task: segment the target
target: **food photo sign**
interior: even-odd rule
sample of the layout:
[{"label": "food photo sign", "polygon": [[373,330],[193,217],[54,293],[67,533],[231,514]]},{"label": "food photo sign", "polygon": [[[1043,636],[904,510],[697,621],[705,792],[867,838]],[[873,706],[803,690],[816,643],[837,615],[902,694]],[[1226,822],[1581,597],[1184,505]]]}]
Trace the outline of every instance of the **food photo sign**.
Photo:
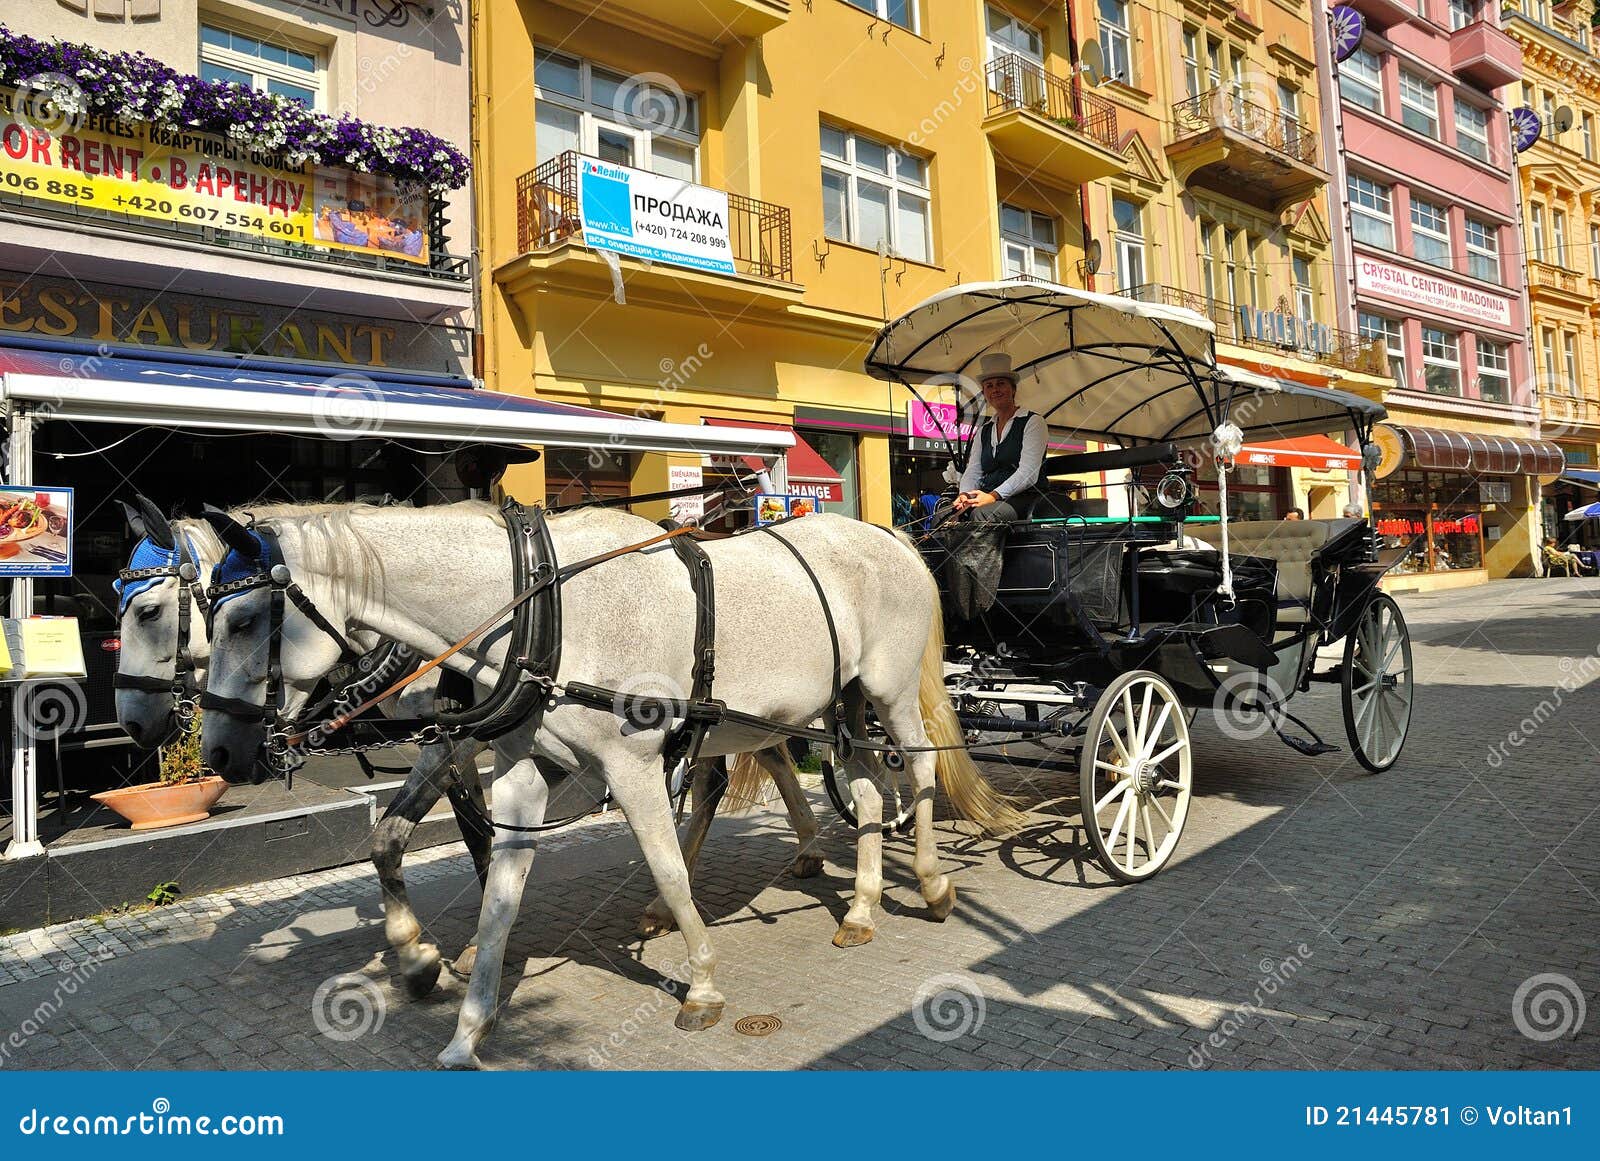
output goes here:
[{"label": "food photo sign", "polygon": [[0,577],[71,577],[73,570],[73,512],[74,492],[73,488],[25,487],[0,487]]},{"label": "food photo sign", "polygon": [[755,523],[759,526],[812,514],[820,510],[820,504],[814,497],[788,494],[758,493],[754,498]]}]

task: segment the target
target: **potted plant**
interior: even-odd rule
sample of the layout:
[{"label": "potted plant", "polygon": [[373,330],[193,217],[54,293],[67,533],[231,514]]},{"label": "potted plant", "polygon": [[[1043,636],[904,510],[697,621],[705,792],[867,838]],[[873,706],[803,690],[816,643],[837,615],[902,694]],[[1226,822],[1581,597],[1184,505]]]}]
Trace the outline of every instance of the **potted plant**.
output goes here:
[{"label": "potted plant", "polygon": [[128,820],[133,830],[146,830],[200,821],[208,818],[211,809],[227,789],[225,780],[209,772],[204,765],[201,749],[201,719],[198,712],[174,742],[161,748],[159,755],[159,781],[97,793],[92,798]]}]

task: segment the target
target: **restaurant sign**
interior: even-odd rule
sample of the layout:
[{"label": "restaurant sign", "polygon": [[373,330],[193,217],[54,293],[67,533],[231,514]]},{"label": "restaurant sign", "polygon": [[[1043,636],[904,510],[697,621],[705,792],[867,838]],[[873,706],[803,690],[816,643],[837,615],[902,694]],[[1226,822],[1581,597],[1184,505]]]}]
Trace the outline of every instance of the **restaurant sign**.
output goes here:
[{"label": "restaurant sign", "polygon": [[1268,312],[1249,305],[1239,306],[1240,333],[1246,340],[1312,355],[1326,355],[1335,351],[1335,336],[1331,327],[1307,318],[1300,318],[1282,311]]},{"label": "restaurant sign", "polygon": [[1511,299],[1427,273],[1361,254],[1356,254],[1356,288],[1358,293],[1379,295],[1427,310],[1435,310],[1501,329],[1510,329],[1512,325]]},{"label": "restaurant sign", "polygon": [[0,89],[0,192],[56,204],[329,249],[358,251],[416,263],[428,263],[426,190],[421,185],[401,187],[389,177],[291,163],[286,156],[245,149],[221,137],[96,114],[85,117],[81,127],[44,128],[30,120],[11,89]]}]

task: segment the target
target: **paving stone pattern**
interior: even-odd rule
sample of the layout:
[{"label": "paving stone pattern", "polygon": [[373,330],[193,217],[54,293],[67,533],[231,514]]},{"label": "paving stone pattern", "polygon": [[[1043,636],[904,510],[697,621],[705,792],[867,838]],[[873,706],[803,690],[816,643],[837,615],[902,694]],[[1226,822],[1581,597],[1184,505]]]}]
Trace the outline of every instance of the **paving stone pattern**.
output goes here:
[{"label": "paving stone pattern", "polygon": [[[1028,764],[1046,752],[1026,744],[985,765],[997,782],[1039,804],[1046,820],[1019,838],[996,843],[941,823],[942,855],[961,892],[956,913],[943,925],[929,921],[911,874],[908,839],[889,842],[884,912],[873,944],[841,952],[828,943],[850,900],[853,846],[814,787],[828,864],[822,877],[799,881],[786,874],[794,845],[781,812],[768,808],[719,820],[704,850],[695,886],[718,953],[728,1016],[704,1034],[677,1032],[669,981],[682,978],[683,942],[674,934],[642,944],[632,931],[654,888],[623,821],[613,816],[542,841],[508,953],[502,1012],[483,1056],[495,1068],[1600,1068],[1600,587],[1592,580],[1514,582],[1401,600],[1416,639],[1417,715],[1404,757],[1393,771],[1370,777],[1344,753],[1304,759],[1271,738],[1231,738],[1204,714],[1196,725],[1197,793],[1178,859],[1151,883],[1114,886],[1089,859],[1077,828],[1070,776]],[[371,868],[356,866],[245,887],[135,915],[80,922],[0,938],[0,1068],[426,1068],[450,1038],[464,985],[448,974],[432,997],[413,1001],[392,975]],[[458,845],[422,853],[407,863],[419,916],[448,956],[463,947],[477,921],[478,888]],[[1586,998],[1585,1023],[1554,1040],[1524,1036],[1512,1008],[1519,986],[1546,972],[1566,977]],[[1295,703],[1313,727],[1342,743],[1336,689],[1319,686]],[[777,1016],[783,1027],[763,1038],[740,1035],[734,1022],[745,1015]]]}]

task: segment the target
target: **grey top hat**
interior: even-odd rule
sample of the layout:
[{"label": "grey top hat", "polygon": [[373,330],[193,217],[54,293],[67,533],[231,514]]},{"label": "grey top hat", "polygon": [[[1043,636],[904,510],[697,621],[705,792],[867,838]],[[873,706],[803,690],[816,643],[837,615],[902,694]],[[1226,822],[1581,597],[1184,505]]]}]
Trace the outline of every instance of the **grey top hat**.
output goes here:
[{"label": "grey top hat", "polygon": [[983,355],[980,360],[976,377],[980,384],[986,380],[993,378],[1003,378],[1008,380],[1015,386],[1018,381],[1018,375],[1013,369],[1010,355],[1003,352],[996,352]]}]

